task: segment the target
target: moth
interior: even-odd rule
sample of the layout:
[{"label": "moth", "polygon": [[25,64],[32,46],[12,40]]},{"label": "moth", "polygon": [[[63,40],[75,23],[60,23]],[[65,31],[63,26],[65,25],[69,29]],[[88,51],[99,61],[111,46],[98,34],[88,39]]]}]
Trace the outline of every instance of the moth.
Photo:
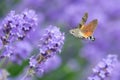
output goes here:
[{"label": "moth", "polygon": [[83,16],[81,21],[79,25],[77,25],[79,26],[73,29],[69,30],[70,34],[71,34],[76,37],[79,38],[84,39],[88,39],[92,41],[96,40],[95,39],[95,37],[93,37],[93,34],[96,27],[98,23],[98,20],[96,19],[93,20],[86,25],[85,23],[86,23],[88,17],[88,13],[85,13],[84,16]]}]

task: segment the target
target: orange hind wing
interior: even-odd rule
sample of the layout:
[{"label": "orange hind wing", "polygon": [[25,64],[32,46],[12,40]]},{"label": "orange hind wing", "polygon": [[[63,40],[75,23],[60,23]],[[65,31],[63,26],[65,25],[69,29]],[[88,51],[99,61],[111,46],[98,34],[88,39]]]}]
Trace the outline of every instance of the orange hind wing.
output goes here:
[{"label": "orange hind wing", "polygon": [[98,23],[97,19],[92,20],[89,24],[85,25],[83,25],[80,29],[84,36],[86,38],[90,36],[92,36],[93,33]]}]

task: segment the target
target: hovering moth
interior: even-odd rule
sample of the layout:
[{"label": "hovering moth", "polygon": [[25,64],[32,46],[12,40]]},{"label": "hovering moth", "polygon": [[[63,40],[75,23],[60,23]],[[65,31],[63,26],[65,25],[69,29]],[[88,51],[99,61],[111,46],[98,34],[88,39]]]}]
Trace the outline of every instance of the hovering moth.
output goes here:
[{"label": "hovering moth", "polygon": [[96,19],[93,20],[86,25],[85,23],[86,23],[88,17],[88,13],[85,13],[84,16],[83,16],[81,21],[79,25],[77,25],[79,26],[75,28],[70,30],[69,32],[71,32],[69,33],[78,38],[84,39],[88,39],[93,41],[96,39],[93,37],[93,33],[98,23],[98,20]]}]

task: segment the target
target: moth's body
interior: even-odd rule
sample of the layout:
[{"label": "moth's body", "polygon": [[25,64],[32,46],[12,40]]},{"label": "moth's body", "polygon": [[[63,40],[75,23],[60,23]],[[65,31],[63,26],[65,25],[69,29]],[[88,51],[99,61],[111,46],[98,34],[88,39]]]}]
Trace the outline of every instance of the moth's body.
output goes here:
[{"label": "moth's body", "polygon": [[[83,33],[79,28],[75,28],[75,29],[70,30],[70,33],[74,36],[81,39],[88,39],[94,41],[96,39],[92,36],[94,35],[89,35],[89,36]],[[92,34],[90,33],[88,32],[88,34]],[[83,25],[82,27],[84,27]]]},{"label": "moth's body", "polygon": [[85,25],[86,20],[87,22],[88,15],[86,12],[85,14],[82,18],[82,20],[80,24],[79,23],[78,27],[70,30],[70,33],[74,36],[78,38],[84,39],[88,39],[93,41],[96,39],[93,37],[93,33],[97,25],[97,19],[92,20],[89,24]]},{"label": "moth's body", "polygon": [[[70,30],[71,34],[73,34],[75,37],[78,37],[78,38],[83,38],[83,33],[81,32],[79,28],[75,28],[75,29]],[[75,34],[75,35],[74,35]]]}]

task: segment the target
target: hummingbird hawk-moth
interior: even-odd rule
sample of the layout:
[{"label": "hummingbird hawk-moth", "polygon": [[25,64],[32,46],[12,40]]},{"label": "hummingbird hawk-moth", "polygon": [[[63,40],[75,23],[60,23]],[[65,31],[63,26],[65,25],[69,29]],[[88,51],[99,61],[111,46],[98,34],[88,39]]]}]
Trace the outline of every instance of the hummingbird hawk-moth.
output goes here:
[{"label": "hummingbird hawk-moth", "polygon": [[81,21],[79,25],[77,25],[79,26],[75,28],[70,30],[69,32],[71,32],[69,33],[76,37],[83,39],[88,39],[93,41],[96,39],[93,37],[93,33],[98,23],[98,20],[96,19],[93,20],[86,25],[85,23],[86,23],[88,17],[88,13],[85,13],[84,16],[83,16]]}]

